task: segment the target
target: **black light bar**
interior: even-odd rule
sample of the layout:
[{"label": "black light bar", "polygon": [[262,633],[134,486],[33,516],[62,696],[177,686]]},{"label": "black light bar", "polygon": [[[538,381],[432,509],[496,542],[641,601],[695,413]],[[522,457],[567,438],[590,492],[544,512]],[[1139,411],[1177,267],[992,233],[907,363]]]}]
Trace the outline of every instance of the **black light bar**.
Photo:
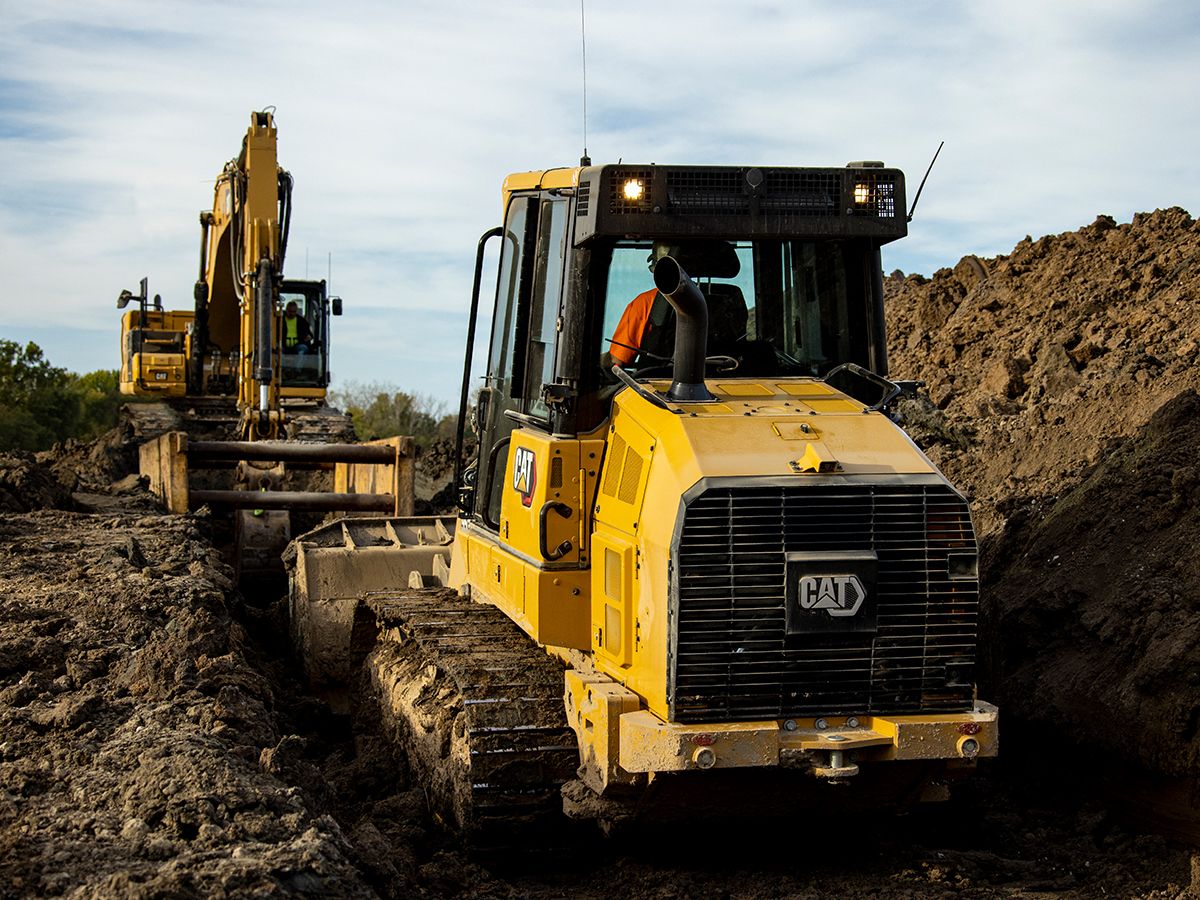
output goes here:
[{"label": "black light bar", "polygon": [[597,236],[634,237],[806,238],[819,237],[868,237],[883,243],[906,236],[904,173],[873,163],[856,163],[844,168],[775,168],[695,166],[614,165],[584,168],[580,174],[576,208],[576,244],[582,244]]}]

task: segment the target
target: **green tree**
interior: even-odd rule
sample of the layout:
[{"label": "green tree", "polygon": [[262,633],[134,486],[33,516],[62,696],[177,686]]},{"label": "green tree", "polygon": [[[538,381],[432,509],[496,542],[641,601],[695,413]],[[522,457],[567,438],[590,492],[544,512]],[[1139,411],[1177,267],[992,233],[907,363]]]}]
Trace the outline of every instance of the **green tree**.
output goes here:
[{"label": "green tree", "polygon": [[72,432],[78,421],[80,406],[78,395],[71,389],[71,377],[64,369],[52,366],[39,346],[31,342],[24,346],[12,341],[0,340],[0,447],[7,449],[39,450],[44,449]]},{"label": "green tree", "polygon": [[395,385],[376,383],[366,385],[351,383],[332,393],[332,401],[352,418],[359,439],[365,441],[398,435],[411,435],[420,447],[427,446],[437,439],[453,435],[456,417],[447,413],[445,404],[433,397],[401,391]]},{"label": "green tree", "polygon": [[120,399],[116,370],[101,370],[81,376],[52,365],[38,345],[31,342],[23,346],[14,341],[0,340],[0,450],[18,449],[32,451],[47,449],[55,443],[73,437],[92,438],[115,425]]},{"label": "green tree", "polygon": [[72,376],[74,388],[79,396],[81,405],[80,419],[74,436],[84,439],[92,439],[116,426],[120,408],[128,399],[122,396],[119,389],[119,372],[115,370],[98,370],[79,376]]}]

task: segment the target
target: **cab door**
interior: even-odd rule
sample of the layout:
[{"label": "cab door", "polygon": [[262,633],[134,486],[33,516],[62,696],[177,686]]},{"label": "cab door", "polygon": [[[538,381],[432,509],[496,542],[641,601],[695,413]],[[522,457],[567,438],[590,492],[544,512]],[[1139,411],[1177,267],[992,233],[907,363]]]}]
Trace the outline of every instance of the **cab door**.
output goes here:
[{"label": "cab door", "polygon": [[482,427],[475,512],[485,526],[498,533],[513,430],[519,423],[549,431],[549,412],[542,398],[542,387],[553,380],[557,352],[569,206],[568,197],[546,193],[513,196],[504,227],[487,373],[478,415]]}]

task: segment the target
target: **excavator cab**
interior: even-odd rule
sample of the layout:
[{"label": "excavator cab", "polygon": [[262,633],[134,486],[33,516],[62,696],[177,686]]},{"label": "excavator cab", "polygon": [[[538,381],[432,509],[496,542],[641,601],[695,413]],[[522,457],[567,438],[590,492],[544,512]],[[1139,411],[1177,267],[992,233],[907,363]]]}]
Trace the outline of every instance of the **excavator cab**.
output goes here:
[{"label": "excavator cab", "polygon": [[[286,312],[280,325],[281,337],[281,388],[286,398],[289,394],[288,388],[326,388],[329,381],[328,351],[327,336],[329,332],[330,301],[326,295],[325,282],[284,280],[279,291],[279,306]],[[289,313],[294,303],[296,318],[291,324]]]}]

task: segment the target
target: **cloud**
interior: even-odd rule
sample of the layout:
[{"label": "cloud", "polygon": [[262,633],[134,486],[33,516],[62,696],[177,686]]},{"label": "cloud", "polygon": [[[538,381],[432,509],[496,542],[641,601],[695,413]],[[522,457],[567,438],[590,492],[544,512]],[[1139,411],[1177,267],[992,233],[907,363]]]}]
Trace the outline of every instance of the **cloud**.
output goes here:
[{"label": "cloud", "polygon": [[[348,380],[388,380],[447,398],[457,394],[463,337],[476,239],[500,219],[500,183],[507,172],[575,162],[584,148],[578,5],[545,0],[514,9],[495,3],[274,2],[160,3],[64,0],[42,7],[8,5],[0,45],[0,268],[6,332],[77,334],[52,360],[75,369],[92,365],[97,334],[116,365],[116,294],[145,274],[170,306],[189,306],[199,255],[197,212],[211,203],[213,178],[238,149],[252,109],[276,105],[281,162],[297,180],[288,273],[323,277],[331,254],[335,290],[347,300],[347,315],[335,325],[334,369]],[[588,148],[593,160],[837,166],[851,159],[878,158],[908,171],[910,199],[939,140],[948,142],[929,180],[909,238],[884,248],[884,266],[928,273],[967,254],[1005,253],[1023,236],[1078,228],[1104,212],[1126,221],[1135,211],[1173,204],[1196,210],[1198,187],[1187,175],[1199,130],[1200,84],[1192,74],[1200,30],[1193,4],[1015,0],[1004,7],[936,2],[857,4],[853,15],[824,2],[610,1],[587,5]]]}]

